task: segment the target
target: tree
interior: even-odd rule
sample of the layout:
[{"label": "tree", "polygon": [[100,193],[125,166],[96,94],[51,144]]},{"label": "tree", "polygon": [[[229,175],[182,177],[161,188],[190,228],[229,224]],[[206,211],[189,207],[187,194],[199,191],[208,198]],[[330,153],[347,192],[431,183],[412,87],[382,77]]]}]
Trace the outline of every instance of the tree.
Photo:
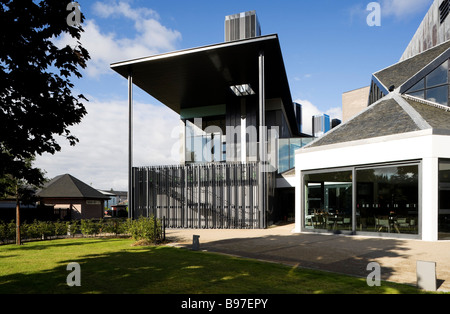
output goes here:
[{"label": "tree", "polygon": [[[56,136],[61,136],[68,140],[71,145],[75,145],[79,140],[67,128],[80,122],[87,112],[82,102],[88,100],[82,95],[73,95],[73,77],[82,78],[79,68],[85,68],[90,55],[81,45],[80,40],[83,30],[81,25],[70,26],[68,20],[67,2],[59,0],[0,0],[0,179],[6,176],[38,186],[44,182],[44,176],[40,170],[26,163],[36,156],[45,153],[54,154],[62,149],[56,140]],[[66,32],[77,41],[77,46],[56,47],[52,41]],[[10,186],[7,180],[0,184],[0,194],[4,194]],[[83,22],[84,17],[81,13],[80,21]]]},{"label": "tree", "polygon": [[[0,199],[14,199],[16,206],[16,244],[21,246],[21,235],[20,228],[21,224],[20,213],[20,204],[30,205],[36,202],[36,198],[35,194],[36,188],[35,186],[31,186],[24,180],[17,179],[10,175],[6,175],[0,178],[0,185],[4,186],[5,191],[2,196],[0,193]],[[27,160],[26,165],[29,169],[31,166],[32,160]]]}]

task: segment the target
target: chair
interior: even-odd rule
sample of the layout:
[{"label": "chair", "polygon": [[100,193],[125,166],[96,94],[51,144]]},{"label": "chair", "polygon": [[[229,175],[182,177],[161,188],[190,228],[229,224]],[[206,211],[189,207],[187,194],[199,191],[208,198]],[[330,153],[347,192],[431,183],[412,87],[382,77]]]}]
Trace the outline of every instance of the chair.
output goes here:
[{"label": "chair", "polygon": [[328,215],[327,222],[328,227],[329,225],[328,230],[334,230],[336,227],[337,221],[337,217],[336,219],[335,215]]},{"label": "chair", "polygon": [[349,217],[345,217],[347,218],[343,218],[343,225],[344,227],[347,226],[349,227],[349,230],[351,230],[351,218]]},{"label": "chair", "polygon": [[318,227],[323,227],[324,223],[324,219],[322,215],[314,215],[312,219],[313,223],[313,225]]},{"label": "chair", "polygon": [[390,232],[390,228],[389,219],[387,218],[380,219],[380,218],[375,217],[375,229],[379,228],[378,229],[378,233],[379,232],[384,228],[387,228],[388,230],[388,232]]}]

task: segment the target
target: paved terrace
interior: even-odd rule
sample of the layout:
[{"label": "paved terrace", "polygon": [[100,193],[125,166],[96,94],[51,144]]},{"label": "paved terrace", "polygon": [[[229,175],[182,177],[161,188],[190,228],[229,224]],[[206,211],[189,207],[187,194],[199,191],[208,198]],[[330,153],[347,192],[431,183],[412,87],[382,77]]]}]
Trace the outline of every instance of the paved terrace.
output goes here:
[{"label": "paved terrace", "polygon": [[450,291],[450,241],[428,242],[416,240],[373,238],[358,236],[329,235],[319,234],[297,234],[292,232],[294,225],[290,224],[261,230],[237,230],[223,229],[217,230],[199,229],[166,229],[166,237],[176,246],[191,248],[193,235],[200,235],[200,249],[203,250],[280,263],[288,265],[328,271],[363,277],[365,278],[371,271],[365,270],[369,262],[378,262],[381,266],[382,280],[391,281],[406,284],[416,285],[416,264],[418,260],[436,262],[436,268],[438,283],[438,291]]}]

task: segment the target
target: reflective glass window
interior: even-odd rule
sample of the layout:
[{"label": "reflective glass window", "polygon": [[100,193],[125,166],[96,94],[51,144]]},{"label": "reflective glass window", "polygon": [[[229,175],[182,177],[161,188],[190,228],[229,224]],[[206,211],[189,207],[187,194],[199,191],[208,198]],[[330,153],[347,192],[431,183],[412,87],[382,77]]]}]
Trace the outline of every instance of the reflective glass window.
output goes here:
[{"label": "reflective glass window", "polygon": [[426,77],[426,86],[427,88],[431,87],[448,83],[448,61],[447,61],[437,68]]},{"label": "reflective glass window", "polygon": [[426,90],[426,99],[442,105],[448,105],[448,85],[432,88]]},{"label": "reflective glass window", "polygon": [[419,90],[423,90],[425,87],[425,80],[424,78],[421,80],[408,90],[408,93],[414,92]]},{"label": "reflective glass window", "polygon": [[226,151],[226,138],[222,130],[225,130],[225,118],[204,118],[202,119],[194,119],[186,120],[185,132],[186,136],[185,158],[187,163],[194,163],[217,162],[225,161]]},{"label": "reflective glass window", "polygon": [[418,234],[419,219],[419,172],[418,165],[411,165],[409,166],[392,166],[357,170],[356,175],[356,187],[357,191],[356,200],[356,231],[361,231],[383,233],[414,234]]},{"label": "reflective glass window", "polygon": [[449,59],[442,64],[408,90],[406,94],[448,106],[449,104],[448,100],[449,86],[448,72],[449,70]]},{"label": "reflective glass window", "polygon": [[337,172],[310,174],[305,175],[304,179],[305,185],[305,200],[304,225],[306,229],[322,229],[334,231],[347,230],[352,230],[352,171],[340,171]]},{"label": "reflective glass window", "polygon": [[421,91],[420,91],[409,93],[408,94],[412,96],[420,98],[425,99],[425,91],[423,90]]},{"label": "reflective glass window", "polygon": [[296,150],[301,148],[302,146],[302,139],[300,138],[291,138],[290,141],[290,154],[289,158],[290,162],[290,166],[292,169],[295,165],[295,152]]},{"label": "reflective glass window", "polygon": [[289,158],[290,154],[289,149],[289,139],[279,139],[279,150],[278,163],[279,161],[278,168],[278,172],[281,173],[290,169]]},{"label": "reflective glass window", "polygon": [[439,166],[439,202],[438,225],[438,238],[441,240],[450,240],[450,161],[440,161]]}]

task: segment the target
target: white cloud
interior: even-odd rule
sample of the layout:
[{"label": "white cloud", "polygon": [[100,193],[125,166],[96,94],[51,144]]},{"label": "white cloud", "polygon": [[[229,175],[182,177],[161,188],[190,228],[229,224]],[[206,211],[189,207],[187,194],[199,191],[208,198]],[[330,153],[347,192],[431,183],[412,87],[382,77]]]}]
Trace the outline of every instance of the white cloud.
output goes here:
[{"label": "white cloud", "polygon": [[382,16],[394,16],[398,18],[404,18],[410,16],[414,14],[420,13],[429,8],[433,0],[382,0],[381,3]]},{"label": "white cloud", "polygon": [[152,9],[146,8],[133,8],[127,3],[122,1],[118,3],[115,1],[109,1],[109,3],[102,2],[98,2],[94,3],[93,8],[94,12],[98,15],[104,18],[108,18],[112,16],[124,16],[130,19],[134,20],[138,20],[142,17],[147,18],[149,17],[158,19],[159,17],[158,13]]},{"label": "white cloud", "polygon": [[366,23],[368,14],[371,12],[367,10],[367,5],[371,2],[375,2],[380,3],[381,7],[381,24],[384,18],[391,18],[393,17],[400,20],[413,16],[417,14],[421,14],[425,15],[425,11],[431,6],[433,0],[382,0],[378,1],[369,1],[362,3],[358,3],[354,4],[347,9],[349,13],[350,19],[351,24],[355,19],[363,21]]},{"label": "white cloud", "polygon": [[[92,19],[86,20],[83,24],[84,33],[82,34],[81,45],[89,51],[91,58],[88,63],[86,74],[91,77],[97,77],[102,74],[108,73],[111,74],[110,63],[143,57],[160,53],[175,49],[177,41],[181,40],[181,33],[175,30],[171,30],[160,23],[158,14],[154,11],[146,8],[131,8],[129,4],[121,1],[117,3],[116,1],[107,3],[97,2],[93,5],[93,10],[100,18],[117,19],[118,23],[122,23],[124,19],[131,20],[134,26],[135,34],[134,38],[122,37],[118,33],[110,32],[104,32],[100,27],[97,21]],[[61,47],[67,45],[76,46],[75,41],[67,34],[55,40],[55,44]]]},{"label": "white cloud", "polygon": [[[77,145],[72,147],[63,138],[59,142],[63,150],[53,155],[38,156],[35,163],[37,167],[45,170],[49,179],[61,174],[68,173],[89,184],[99,189],[127,190],[128,144],[128,109],[126,101],[98,101],[94,100],[86,104],[88,113],[80,124],[71,128],[71,132],[81,140]],[[148,166],[152,164],[179,164],[179,157],[172,152],[178,143],[178,134],[176,129],[179,123],[179,116],[167,108],[161,106],[141,103],[134,103],[134,166]]]},{"label": "white cloud", "polygon": [[334,107],[329,109],[325,112],[322,111],[309,101],[299,99],[294,101],[302,105],[302,129],[303,133],[310,134],[312,133],[312,116],[317,115],[323,114],[327,114],[330,116],[330,120],[336,118],[342,120],[342,107]]},{"label": "white cloud", "polygon": [[[107,189],[126,190],[128,182],[128,107],[126,100],[100,99],[94,95],[86,95],[90,101],[85,104],[88,113],[80,124],[72,127],[71,132],[81,141],[76,145],[71,147],[63,137],[58,141],[63,149],[54,155],[37,156],[35,165],[47,172],[47,177],[52,178],[60,174],[69,173],[83,181],[99,189]],[[93,6],[93,12],[101,18],[116,19],[118,23],[131,21],[134,31],[131,35],[105,31],[105,27],[97,20],[90,19],[83,23],[84,32],[81,40],[83,47],[89,51],[91,57],[83,79],[97,78],[103,74],[114,74],[110,69],[110,63],[156,54],[175,49],[176,42],[181,38],[181,34],[160,24],[158,14],[152,10],[144,8],[133,8],[126,2],[109,1],[111,2],[96,2]],[[160,164],[179,164],[179,156],[177,148],[179,147],[179,116],[165,106],[134,102],[134,166],[146,166]],[[55,44],[59,46],[74,45],[74,41],[67,36],[55,39]]]}]

